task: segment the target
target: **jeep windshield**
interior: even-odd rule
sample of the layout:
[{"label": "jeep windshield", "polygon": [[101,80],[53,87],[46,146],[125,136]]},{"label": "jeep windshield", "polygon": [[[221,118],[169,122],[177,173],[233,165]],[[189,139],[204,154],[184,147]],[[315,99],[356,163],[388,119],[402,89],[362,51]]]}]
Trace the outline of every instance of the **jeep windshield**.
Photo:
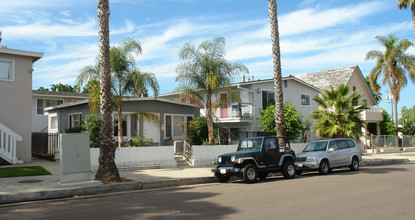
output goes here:
[{"label": "jeep windshield", "polygon": [[244,139],[240,142],[238,147],[238,151],[241,150],[260,150],[262,146],[263,138],[251,138],[249,139]]},{"label": "jeep windshield", "polygon": [[307,145],[303,151],[304,152],[321,151],[326,151],[328,141],[315,141],[317,142],[312,142]]}]

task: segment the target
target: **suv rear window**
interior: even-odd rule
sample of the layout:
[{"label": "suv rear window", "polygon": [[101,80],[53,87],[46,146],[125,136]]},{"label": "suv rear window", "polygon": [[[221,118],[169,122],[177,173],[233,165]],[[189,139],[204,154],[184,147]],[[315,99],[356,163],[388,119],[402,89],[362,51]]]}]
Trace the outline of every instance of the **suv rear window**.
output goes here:
[{"label": "suv rear window", "polygon": [[351,140],[346,140],[347,144],[349,147],[350,148],[356,147],[355,146],[355,145],[353,141]]}]

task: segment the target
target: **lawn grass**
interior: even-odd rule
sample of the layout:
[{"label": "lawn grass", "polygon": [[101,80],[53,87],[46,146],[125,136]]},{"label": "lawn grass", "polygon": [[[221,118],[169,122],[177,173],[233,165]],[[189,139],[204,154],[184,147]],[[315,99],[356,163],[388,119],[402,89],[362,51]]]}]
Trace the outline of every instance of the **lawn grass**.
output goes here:
[{"label": "lawn grass", "polygon": [[10,167],[0,168],[0,178],[16,177],[25,176],[30,176],[47,175],[51,175],[51,173],[42,167],[40,166],[27,166],[23,167]]}]

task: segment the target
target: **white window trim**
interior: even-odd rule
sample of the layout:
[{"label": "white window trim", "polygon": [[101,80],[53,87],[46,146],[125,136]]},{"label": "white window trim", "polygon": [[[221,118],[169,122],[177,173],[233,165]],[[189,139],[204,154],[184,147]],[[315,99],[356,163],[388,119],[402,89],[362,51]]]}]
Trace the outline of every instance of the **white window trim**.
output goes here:
[{"label": "white window trim", "polygon": [[[192,121],[194,119],[194,115],[192,114],[177,114],[165,113],[164,116],[164,122],[162,126],[163,130],[164,141],[170,139],[170,137],[168,137],[167,138],[165,129],[166,121],[167,116],[173,116],[171,117],[177,116],[181,116],[185,118],[186,121],[188,116],[192,117]],[[172,140],[175,140],[183,138],[180,136],[172,136]],[[172,117],[171,131],[173,132],[173,119]],[[184,132],[187,133],[187,122],[185,127]]]},{"label": "white window trim", "polygon": [[82,112],[75,112],[77,113],[72,113],[68,114],[68,123],[69,127],[67,128],[72,128],[70,117],[73,115],[81,115],[79,121],[80,119],[80,126],[81,124],[82,116]]},{"label": "white window trim", "polygon": [[[59,122],[57,113],[52,113],[48,114],[48,131],[51,132],[57,132],[59,129]],[[57,123],[57,124],[55,129],[52,129],[51,122],[52,122],[51,118],[54,117],[56,117]]]},{"label": "white window trim", "polygon": [[0,78],[0,81],[7,81],[11,82],[15,80],[15,60],[11,59],[8,59],[0,58],[0,62],[6,62],[11,63],[11,77],[9,78]]},{"label": "white window trim", "polygon": [[[312,102],[311,98],[311,94],[301,93],[300,96],[300,105],[304,107],[311,107],[311,100]],[[303,105],[302,103],[301,96],[304,95],[309,96],[310,104],[308,105]]]},{"label": "white window trim", "polygon": [[[130,130],[131,126],[131,114],[133,114],[133,112],[122,112],[123,117],[124,116],[127,116],[126,121],[127,119],[127,124],[126,126],[127,132],[123,131],[123,141],[127,141],[131,138],[131,134]],[[112,121],[113,123],[115,119],[118,119],[118,114],[117,112],[113,112],[112,115]],[[113,138],[114,140],[118,140],[118,133],[117,136],[113,135]],[[113,126],[112,133],[113,134],[114,134],[114,124]],[[137,131],[139,128],[137,123],[137,125]]]}]

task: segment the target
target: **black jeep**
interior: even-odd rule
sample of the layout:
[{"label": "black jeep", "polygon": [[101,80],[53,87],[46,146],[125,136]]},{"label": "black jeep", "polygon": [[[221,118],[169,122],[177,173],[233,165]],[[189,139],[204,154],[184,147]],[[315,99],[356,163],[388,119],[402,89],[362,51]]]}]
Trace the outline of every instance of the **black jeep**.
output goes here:
[{"label": "black jeep", "polygon": [[[268,175],[270,173],[282,172],[284,178],[289,179],[295,178],[296,167],[295,166],[295,152],[291,150],[288,138],[282,137],[271,136],[269,137],[259,137],[244,139],[239,143],[237,152],[220,155],[214,162],[218,167],[212,170],[212,171],[217,179],[221,182],[227,182],[231,176],[235,175],[242,178],[245,183],[254,183],[258,177],[261,179],[265,179]],[[284,138],[286,143],[284,147],[278,144],[280,138]]]}]

